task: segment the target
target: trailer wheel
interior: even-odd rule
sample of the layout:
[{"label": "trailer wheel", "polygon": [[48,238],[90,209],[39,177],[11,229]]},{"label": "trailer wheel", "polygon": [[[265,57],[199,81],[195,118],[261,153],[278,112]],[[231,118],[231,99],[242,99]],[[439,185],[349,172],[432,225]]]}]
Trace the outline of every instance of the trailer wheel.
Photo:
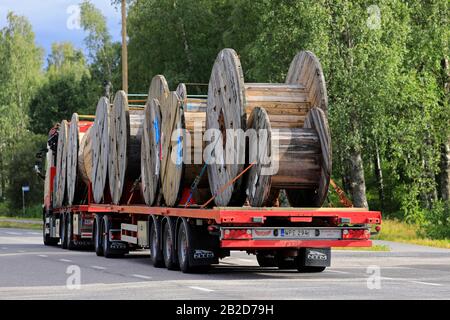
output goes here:
[{"label": "trailer wheel", "polygon": [[103,224],[103,216],[101,215],[96,214],[95,216],[94,223],[94,233],[93,231],[94,237],[94,246],[95,252],[97,256],[103,256],[104,252],[103,251],[102,238],[103,240],[103,232],[102,228]]},{"label": "trailer wheel", "polygon": [[171,225],[170,221],[168,221],[164,223],[163,238],[163,249],[162,249],[164,261],[166,268],[170,270],[174,270],[178,268],[177,261],[177,256],[174,243],[174,239],[173,234],[171,229]]},{"label": "trailer wheel", "polygon": [[191,235],[190,234],[190,229],[185,219],[184,218],[178,229],[177,244],[178,259],[180,268],[183,273],[188,273],[193,271],[193,267],[191,266],[189,261],[190,243],[189,239]]},{"label": "trailer wheel", "polygon": [[164,261],[162,252],[160,244],[160,224],[155,220],[152,224],[151,229],[150,227],[149,242],[151,257],[151,259],[153,266],[159,268],[164,267]]},{"label": "trailer wheel", "polygon": [[111,216],[107,215],[104,215],[103,220],[103,253],[106,258],[121,257],[126,253],[122,250],[115,250],[111,248],[110,231],[112,228],[112,220]]},{"label": "trailer wheel", "polygon": [[277,256],[276,259],[277,260],[276,263],[278,267],[280,270],[297,269],[297,261],[296,257]]},{"label": "trailer wheel", "polygon": [[298,266],[297,269],[299,272],[304,273],[317,273],[322,272],[327,268],[325,267],[304,266]]},{"label": "trailer wheel", "polygon": [[260,267],[277,267],[277,265],[276,260],[274,255],[270,255],[266,253],[257,253],[256,256],[257,261]]},{"label": "trailer wheel", "polygon": [[66,213],[64,213],[60,215],[61,223],[60,232],[61,244],[61,248],[63,249],[67,249],[67,220]]}]

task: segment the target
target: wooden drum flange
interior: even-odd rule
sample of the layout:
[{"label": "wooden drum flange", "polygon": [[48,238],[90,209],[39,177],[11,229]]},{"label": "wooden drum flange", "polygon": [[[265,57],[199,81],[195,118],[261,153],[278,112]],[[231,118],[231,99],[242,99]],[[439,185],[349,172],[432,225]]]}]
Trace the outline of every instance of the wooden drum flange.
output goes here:
[{"label": "wooden drum flange", "polygon": [[54,207],[61,207],[65,201],[66,187],[67,163],[68,140],[68,136],[69,126],[67,121],[63,120],[60,124],[58,132],[57,157],[56,155],[56,172],[55,179],[56,183],[54,192],[53,203]]},{"label": "wooden drum flange", "polygon": [[100,203],[104,198],[106,182],[108,177],[107,174],[108,163],[109,141],[109,120],[110,108],[109,101],[106,97],[102,97],[98,102],[95,117],[92,134],[92,144],[93,156],[91,177],[93,197],[95,203]]},{"label": "wooden drum flange", "polygon": [[134,181],[140,177],[142,126],[144,119],[144,110],[130,110],[128,106],[128,101],[126,93],[121,90],[116,93],[110,116],[108,171],[109,184],[111,195],[112,204],[119,204],[123,194],[131,191]]},{"label": "wooden drum flange", "polygon": [[[329,131],[323,111],[317,108],[312,108],[307,116],[304,128],[294,128],[272,129],[270,117],[264,108],[255,107],[248,120],[248,129],[254,129],[257,140],[250,143],[249,154],[250,161],[255,161],[255,165],[249,170],[247,192],[250,205],[256,207],[271,206],[276,198],[280,189],[285,189],[289,196],[289,200],[294,199],[294,205],[303,206],[320,206],[324,200],[323,190],[327,190],[328,186],[326,177],[324,173],[329,172],[331,168],[329,148]],[[311,199],[305,199],[300,197],[306,193],[311,196]],[[310,121],[315,122],[317,126],[309,125]]]},{"label": "wooden drum flange", "polygon": [[71,118],[69,130],[69,143],[67,157],[67,188],[68,204],[71,205],[80,202],[82,196],[86,194],[87,187],[82,178],[78,174],[78,172],[84,169],[79,169],[79,152],[81,148],[81,143],[86,133],[92,125],[92,121],[79,121],[79,117],[77,113],[74,113]]}]

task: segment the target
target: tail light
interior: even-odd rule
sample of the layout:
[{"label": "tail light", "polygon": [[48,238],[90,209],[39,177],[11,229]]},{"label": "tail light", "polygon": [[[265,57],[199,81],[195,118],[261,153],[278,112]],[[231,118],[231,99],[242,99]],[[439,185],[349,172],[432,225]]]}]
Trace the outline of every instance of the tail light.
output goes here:
[{"label": "tail light", "polygon": [[252,239],[252,233],[250,229],[225,229],[223,233],[223,239],[226,240],[230,240],[232,239],[237,240]]},{"label": "tail light", "polygon": [[355,239],[369,239],[370,235],[370,233],[368,229],[344,229],[342,233],[342,237],[344,240]]}]

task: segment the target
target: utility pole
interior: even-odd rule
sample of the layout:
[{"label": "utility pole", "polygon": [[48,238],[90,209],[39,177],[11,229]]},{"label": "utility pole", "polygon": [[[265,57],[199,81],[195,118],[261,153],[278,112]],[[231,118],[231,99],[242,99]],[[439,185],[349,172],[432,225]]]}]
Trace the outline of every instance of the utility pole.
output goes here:
[{"label": "utility pole", "polygon": [[127,44],[127,40],[126,19],[126,0],[122,0],[121,2],[122,24],[122,89],[126,92],[124,93],[128,93],[128,63]]}]

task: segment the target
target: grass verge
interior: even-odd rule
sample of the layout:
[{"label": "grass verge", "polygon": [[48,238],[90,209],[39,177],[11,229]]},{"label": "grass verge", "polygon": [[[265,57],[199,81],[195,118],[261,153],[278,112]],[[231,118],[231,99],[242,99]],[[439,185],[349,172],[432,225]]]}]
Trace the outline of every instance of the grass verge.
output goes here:
[{"label": "grass verge", "polygon": [[450,249],[450,239],[434,239],[424,238],[419,236],[419,227],[416,225],[403,222],[396,220],[385,219],[382,222],[380,234],[371,238],[374,240],[382,240],[398,242],[412,244],[435,247],[442,248]]},{"label": "grass verge", "polygon": [[390,251],[390,247],[387,245],[379,245],[375,244],[371,246],[373,247],[339,247],[333,248],[334,251],[334,249],[338,250],[355,251],[369,251],[386,252]]},{"label": "grass verge", "polygon": [[[31,229],[38,230],[42,229],[41,219],[33,218],[12,217],[6,216],[0,216],[0,228],[8,228],[27,229]],[[16,220],[18,221],[13,221]]]}]

